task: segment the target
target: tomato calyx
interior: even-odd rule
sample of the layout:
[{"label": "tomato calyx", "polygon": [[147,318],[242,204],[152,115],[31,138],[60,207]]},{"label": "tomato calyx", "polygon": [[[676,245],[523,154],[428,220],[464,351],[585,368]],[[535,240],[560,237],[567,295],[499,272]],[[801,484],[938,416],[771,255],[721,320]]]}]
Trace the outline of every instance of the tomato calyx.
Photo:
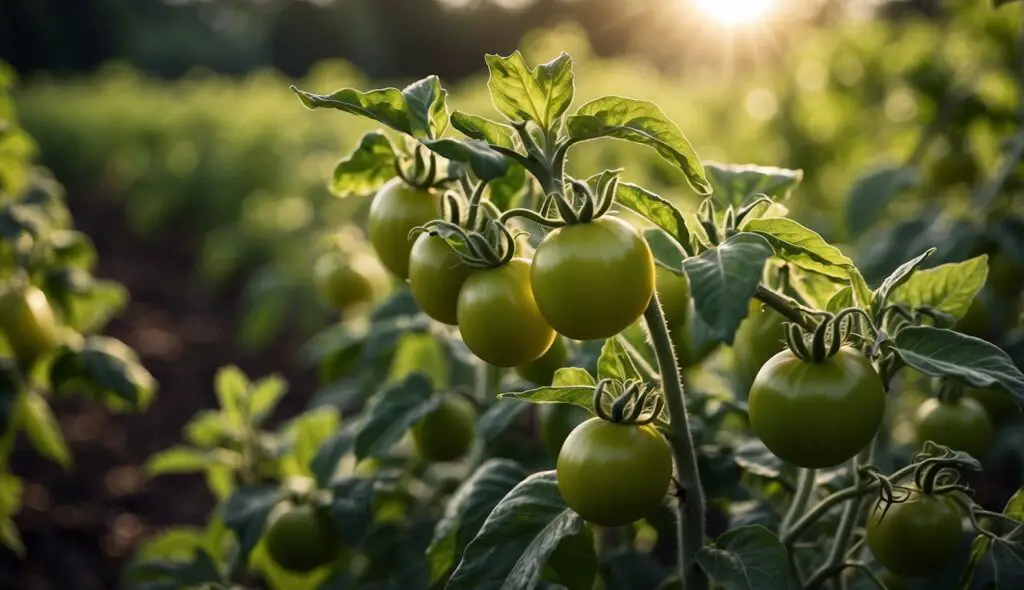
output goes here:
[{"label": "tomato calyx", "polygon": [[594,389],[593,410],[596,415],[603,420],[614,424],[644,426],[652,424],[660,415],[665,405],[661,395],[638,380],[629,380],[625,382],[617,382],[606,378],[598,382]]},{"label": "tomato calyx", "polygon": [[726,208],[722,222],[718,223],[718,218],[713,198],[709,197],[703,200],[697,209],[697,219],[711,244],[701,244],[707,248],[716,246],[739,231],[738,228],[742,221],[758,207],[765,204],[770,206],[774,201],[765,194],[758,194],[751,202],[738,209],[731,205]]},{"label": "tomato calyx", "polygon": [[482,231],[467,230],[458,224],[443,220],[435,220],[413,229],[410,235],[426,232],[433,236],[442,238],[467,266],[476,269],[486,269],[499,267],[508,263],[515,257],[518,232],[514,235],[504,224],[489,218],[485,223]]},{"label": "tomato calyx", "polygon": [[867,313],[858,308],[848,308],[837,314],[821,312],[822,319],[809,334],[807,330],[795,323],[784,324],[787,347],[798,357],[807,362],[822,363],[835,356],[853,333],[853,316],[858,315],[867,320],[867,325],[875,337],[875,345],[871,357],[883,341],[887,339],[885,335],[874,328]]},{"label": "tomato calyx", "polygon": [[438,178],[437,156],[432,152],[428,152],[428,156],[424,157],[422,145],[417,145],[414,151],[411,164],[396,155],[394,159],[394,168],[397,176],[404,182],[410,186],[423,190],[445,186],[456,178],[450,177]]},{"label": "tomato calyx", "polygon": [[[499,221],[506,222],[515,217],[526,218],[542,226],[550,229],[591,222],[605,215],[613,206],[619,182],[618,176],[622,169],[617,169],[601,175],[595,191],[587,183],[571,177],[566,177],[570,190],[568,194],[563,190],[555,190],[548,194],[537,211],[522,208],[512,209],[502,214]],[[553,206],[558,215],[558,218],[548,217],[548,213]]]}]

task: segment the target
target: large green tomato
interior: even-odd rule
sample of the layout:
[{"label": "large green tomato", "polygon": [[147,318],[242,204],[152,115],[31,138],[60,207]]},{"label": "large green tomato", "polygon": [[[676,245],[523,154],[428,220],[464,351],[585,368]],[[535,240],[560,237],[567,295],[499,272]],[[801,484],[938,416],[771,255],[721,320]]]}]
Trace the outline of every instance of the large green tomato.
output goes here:
[{"label": "large green tomato", "polygon": [[684,275],[678,275],[662,267],[656,267],[656,289],[663,308],[664,316],[670,332],[678,361],[682,367],[690,367],[704,360],[714,349],[716,343],[709,339],[701,343],[695,342],[694,331],[695,306],[691,297],[688,278]]},{"label": "large green tomato", "polygon": [[306,573],[330,563],[336,558],[340,550],[339,541],[330,516],[321,509],[306,505],[295,505],[289,502],[283,502],[276,507],[269,517],[265,540],[267,551],[272,560],[286,570],[301,573]]},{"label": "large green tomato", "polygon": [[885,408],[885,395],[882,382],[869,360],[857,350],[850,347],[842,347],[836,355],[820,363],[803,361],[788,349],[773,356],[759,371],[751,388],[748,405],[750,422],[755,433],[776,456],[793,465],[808,468],[822,468],[834,466],[852,457],[871,441],[881,424]]},{"label": "large green tomato", "polygon": [[668,444],[655,428],[648,426],[620,425],[593,418],[580,425],[569,434],[561,448],[556,464],[558,488],[566,504],[586,520],[601,526],[622,526],[639,520],[660,505],[667,493],[672,474],[672,457]]},{"label": "large green tomato", "polygon": [[931,398],[922,403],[915,415],[915,425],[918,442],[922,444],[928,440],[968,453],[977,458],[983,458],[994,441],[995,433],[991,420],[983,405],[973,398],[964,396],[955,402],[946,403],[936,398]]},{"label": "large green tomato", "polygon": [[565,367],[568,357],[568,348],[563,337],[557,336],[547,351],[539,358],[526,364],[517,366],[515,370],[518,375],[524,379],[538,385],[551,385],[555,374],[558,369]]},{"label": "large green tomato", "polygon": [[43,354],[57,347],[60,343],[59,330],[51,307],[45,293],[35,286],[10,286],[0,293],[0,327],[16,357],[23,363],[28,364]]},{"label": "large green tomato", "polygon": [[358,255],[347,256],[339,252],[329,252],[321,255],[314,264],[314,278],[317,292],[323,302],[333,310],[343,313],[372,302],[377,294],[382,291],[388,280],[377,262],[368,256]]},{"label": "large green tomato", "polygon": [[439,462],[456,460],[464,456],[472,446],[475,436],[476,411],[467,399],[456,396],[446,396],[440,405],[413,427],[412,434],[415,445],[420,455],[426,459]]},{"label": "large green tomato", "polygon": [[411,292],[415,300],[427,315],[440,322],[451,325],[457,325],[457,306],[459,293],[465,281],[472,273],[472,268],[462,262],[459,256],[442,238],[423,233],[416,240],[412,248],[409,260],[409,276]]},{"label": "large green tomato", "polygon": [[578,406],[570,404],[555,403],[553,404],[540,404],[537,411],[540,436],[545,448],[554,456],[558,456],[564,442],[571,432],[591,415],[584,409]]},{"label": "large green tomato", "polygon": [[530,283],[530,260],[514,257],[510,262],[499,267],[476,272],[467,279],[459,295],[457,312],[459,329],[468,348],[477,356],[486,362],[499,367],[512,367],[536,360],[548,350],[555,338],[555,332],[540,313]]},{"label": "large green tomato", "polygon": [[625,329],[643,314],[654,292],[655,272],[652,253],[646,242],[635,229],[622,220],[611,217],[602,217],[591,222],[571,225],[557,229],[548,234],[537,249],[532,263],[531,279],[537,304],[543,316],[556,331],[572,339],[585,340],[608,338]]},{"label": "large green tomato", "polygon": [[748,315],[741,323],[736,333],[733,348],[738,376],[745,389],[752,383],[758,372],[765,363],[784,348],[784,318],[777,312],[762,305],[760,301],[752,300],[749,306]]},{"label": "large green tomato", "polygon": [[973,388],[968,390],[967,395],[982,405],[985,409],[993,423],[997,425],[1021,416],[1021,409],[1009,394],[995,386],[988,388]]},{"label": "large green tomato", "polygon": [[953,501],[947,498],[928,495],[915,491],[907,501],[890,505],[883,517],[883,507],[877,507],[868,517],[866,527],[866,539],[868,547],[879,562],[891,572],[908,577],[918,577],[932,574],[944,567],[955,553],[961,541],[962,533],[960,511]]},{"label": "large green tomato", "polygon": [[409,258],[415,236],[410,237],[411,230],[439,217],[440,213],[440,198],[438,194],[410,186],[400,179],[396,178],[385,184],[373,198],[368,215],[368,228],[370,240],[378,257],[387,269],[403,280],[409,278]]}]

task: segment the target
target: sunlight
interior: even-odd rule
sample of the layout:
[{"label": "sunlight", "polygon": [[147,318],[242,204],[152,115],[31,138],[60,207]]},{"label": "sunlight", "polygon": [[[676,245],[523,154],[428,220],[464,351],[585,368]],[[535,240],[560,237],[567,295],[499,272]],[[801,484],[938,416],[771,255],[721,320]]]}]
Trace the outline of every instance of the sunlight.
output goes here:
[{"label": "sunlight", "polygon": [[728,27],[738,27],[755,23],[764,18],[775,5],[775,0],[695,0],[697,8],[720,25]]}]

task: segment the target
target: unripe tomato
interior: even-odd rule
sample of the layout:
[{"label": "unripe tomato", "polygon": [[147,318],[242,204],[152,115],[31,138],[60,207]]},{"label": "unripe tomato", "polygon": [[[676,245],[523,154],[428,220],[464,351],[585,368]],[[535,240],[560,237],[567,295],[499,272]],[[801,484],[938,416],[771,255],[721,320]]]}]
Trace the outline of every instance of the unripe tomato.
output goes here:
[{"label": "unripe tomato", "polygon": [[359,254],[347,256],[339,252],[327,252],[318,257],[314,265],[314,278],[317,292],[323,302],[333,310],[343,313],[360,306],[371,303],[377,294],[382,291],[387,279],[377,262],[368,256]]},{"label": "unripe tomato", "polygon": [[885,408],[885,394],[881,379],[868,359],[856,349],[844,346],[833,356],[820,363],[803,361],[788,349],[773,356],[759,371],[751,388],[749,400],[749,419],[754,432],[776,456],[793,465],[808,468],[821,468],[834,466],[852,457],[871,441],[881,424]]},{"label": "unripe tomato", "polygon": [[457,306],[459,293],[465,281],[472,273],[473,269],[462,262],[459,256],[443,238],[424,233],[417,238],[412,248],[409,263],[409,276],[411,292],[415,300],[427,315],[440,322],[451,325],[457,325]]},{"label": "unripe tomato", "polygon": [[749,306],[748,315],[741,323],[736,333],[733,348],[739,380],[747,388],[752,383],[758,372],[765,363],[784,348],[784,318],[777,312],[762,305],[760,301],[752,300]]},{"label": "unripe tomato", "polygon": [[668,444],[653,426],[618,425],[595,417],[576,427],[565,440],[559,453],[556,466],[558,487],[566,504],[586,520],[601,526],[622,526],[643,518],[661,504],[667,492],[672,474],[672,458]]},{"label": "unripe tomato", "polygon": [[531,279],[537,304],[543,316],[556,331],[572,339],[587,340],[611,337],[628,327],[644,312],[654,292],[655,272],[652,253],[644,238],[626,222],[612,217],[602,217],[590,222],[571,225],[556,229],[547,235],[537,249],[532,264]]},{"label": "unripe tomato", "polygon": [[452,461],[463,457],[472,447],[475,435],[476,411],[467,399],[456,396],[446,396],[438,407],[428,414],[412,428],[412,436],[417,450],[422,457],[434,462]]},{"label": "unripe tomato", "polygon": [[457,312],[459,329],[468,348],[477,356],[486,362],[499,367],[512,367],[536,360],[548,350],[555,338],[555,332],[540,313],[531,288],[530,261],[522,258],[513,258],[510,262],[499,267],[476,272],[467,279],[459,295]]},{"label": "unripe tomato", "polygon": [[340,550],[338,537],[330,517],[324,510],[306,505],[295,505],[289,502],[281,502],[269,516],[265,540],[267,552],[273,561],[286,570],[301,573],[306,573],[330,563],[336,558]]},{"label": "unripe tomato", "polygon": [[997,425],[1021,416],[1021,409],[1009,394],[1002,390],[995,387],[988,388],[973,388],[968,390],[967,396],[981,404],[985,409],[992,423]]},{"label": "unripe tomato", "polygon": [[411,230],[440,216],[440,198],[438,194],[410,186],[397,177],[384,185],[373,198],[368,215],[368,228],[370,240],[378,257],[387,269],[403,280],[409,278],[409,258],[415,237],[409,238]]},{"label": "unripe tomato", "polygon": [[3,332],[10,347],[19,361],[26,364],[30,363],[43,354],[57,347],[60,343],[59,330],[52,309],[44,292],[32,285],[10,286],[0,293],[0,328]]},{"label": "unripe tomato", "polygon": [[714,342],[709,340],[698,348],[693,337],[693,321],[696,311],[690,295],[690,288],[687,276],[676,274],[662,267],[656,267],[656,288],[680,367],[690,367],[704,360],[714,349]]},{"label": "unripe tomato", "polygon": [[983,458],[994,440],[995,435],[992,423],[984,407],[975,399],[965,396],[954,402],[944,402],[936,398],[927,399],[918,409],[915,415],[915,424],[918,442],[922,444],[927,440],[969,453],[976,458]]},{"label": "unripe tomato", "polygon": [[564,338],[557,335],[548,350],[538,359],[515,368],[516,373],[524,379],[538,385],[551,385],[556,371],[565,366],[568,358],[568,349]]},{"label": "unripe tomato", "polygon": [[558,456],[564,442],[570,433],[585,420],[589,417],[589,413],[577,405],[556,403],[554,404],[540,404],[537,411],[541,441],[547,450],[554,456]]},{"label": "unripe tomato", "polygon": [[951,499],[915,492],[906,502],[891,504],[883,516],[883,506],[877,507],[868,517],[866,525],[866,542],[873,555],[886,568],[896,574],[909,577],[915,577],[933,574],[947,564],[955,553],[961,541],[962,532],[960,511]]}]

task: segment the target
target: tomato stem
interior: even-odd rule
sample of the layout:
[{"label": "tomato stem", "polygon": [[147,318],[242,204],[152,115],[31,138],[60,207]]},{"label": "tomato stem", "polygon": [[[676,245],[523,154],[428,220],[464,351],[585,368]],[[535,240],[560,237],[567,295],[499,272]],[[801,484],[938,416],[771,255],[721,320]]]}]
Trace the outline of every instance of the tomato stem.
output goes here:
[{"label": "tomato stem", "polygon": [[801,311],[798,304],[790,298],[763,285],[759,284],[755,293],[755,297],[759,300],[775,310],[792,322],[807,330],[814,330],[815,326],[814,323],[808,320]]},{"label": "tomato stem", "polygon": [[684,388],[672,343],[659,299],[655,292],[645,312],[644,316],[657,359],[670,420],[670,431],[668,439],[671,446],[678,478],[686,496],[680,500],[677,528],[679,574],[687,590],[707,590],[709,586],[708,576],[697,566],[696,555],[705,542],[705,499],[698,469],[697,458],[689,426],[684,397]]},{"label": "tomato stem", "polygon": [[872,482],[866,486],[852,486],[831,494],[822,500],[780,536],[787,547],[791,547],[800,536],[831,509],[841,503],[866,496],[876,490],[878,486],[878,482]]},{"label": "tomato stem", "polygon": [[[833,569],[842,564],[853,535],[862,507],[865,503],[863,499],[856,499],[848,502],[844,508],[829,557],[825,565],[812,575],[812,581],[819,577],[824,571]],[[861,469],[864,465],[871,463],[874,453],[875,442],[873,440],[870,445],[859,453],[852,461],[854,480],[854,486],[860,487],[863,480]],[[809,583],[807,587],[811,588],[815,587]],[[826,576],[820,583],[831,576]]]},{"label": "tomato stem", "polygon": [[796,520],[805,513],[815,487],[816,470],[809,468],[802,468],[800,471],[796,491],[793,500],[780,526],[779,532],[783,537]]}]

